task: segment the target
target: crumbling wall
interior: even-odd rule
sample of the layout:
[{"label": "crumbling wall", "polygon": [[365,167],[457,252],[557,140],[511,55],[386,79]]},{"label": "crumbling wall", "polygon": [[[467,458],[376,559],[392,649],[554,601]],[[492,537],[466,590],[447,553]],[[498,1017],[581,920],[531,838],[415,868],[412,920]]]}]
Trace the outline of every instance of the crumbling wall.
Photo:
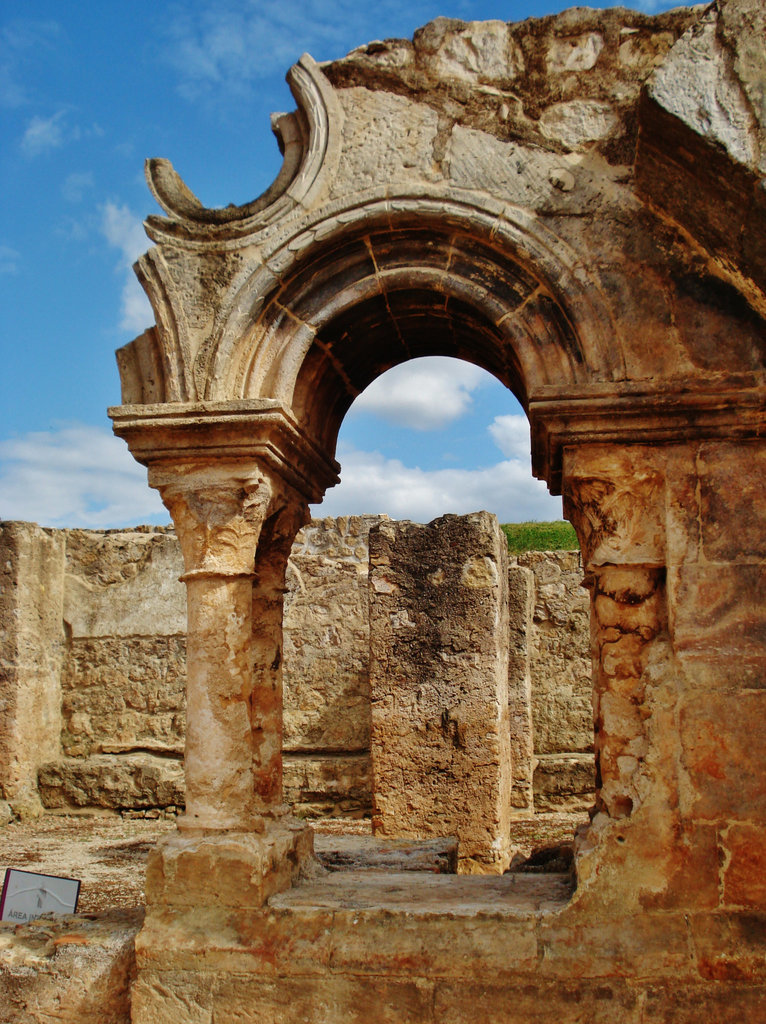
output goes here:
[{"label": "crumbling wall", "polygon": [[42,529],[35,524],[8,521],[0,531],[0,802],[0,822],[4,823],[10,813],[23,817],[35,815],[42,811],[37,788],[37,773],[41,763],[59,756],[61,702],[60,679],[63,639],[62,619],[64,542],[61,533]]},{"label": "crumbling wall", "polygon": [[594,779],[592,685],[589,595],[582,585],[584,575],[579,551],[531,552],[515,556],[516,566],[527,568],[534,576],[532,618],[529,636],[529,669],[532,681],[531,694],[532,726],[536,764],[534,771],[534,804],[537,810],[586,810],[593,802]]},{"label": "crumbling wall", "polygon": [[[183,755],[185,727],[186,612],[182,560],[173,529],[158,527],[105,531],[43,530],[33,524],[7,523],[0,527],[3,581],[0,595],[3,635],[0,747],[3,792],[17,814],[41,809],[38,792],[45,807],[100,806],[142,816],[175,813],[184,803]],[[386,517],[367,516],[314,520],[299,533],[289,560],[284,610],[284,780],[286,801],[300,814],[363,815],[371,810],[368,570],[369,529]],[[512,558],[509,570],[509,706],[513,776],[511,804],[515,814],[591,805],[594,772],[587,592],[580,587],[582,573],[577,552],[532,553]]]}]

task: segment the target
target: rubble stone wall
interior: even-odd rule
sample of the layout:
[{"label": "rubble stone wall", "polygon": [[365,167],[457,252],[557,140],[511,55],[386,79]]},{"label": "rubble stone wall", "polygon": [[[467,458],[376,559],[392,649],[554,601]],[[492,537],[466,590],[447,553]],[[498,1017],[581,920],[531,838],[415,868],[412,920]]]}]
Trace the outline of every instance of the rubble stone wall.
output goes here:
[{"label": "rubble stone wall", "polygon": [[[172,528],[152,527],[110,531],[46,530],[25,522],[0,525],[3,577],[0,599],[3,633],[0,733],[0,795],[17,814],[35,813],[45,807],[98,806],[139,814],[174,813],[184,802],[183,756],[185,721],[186,604],[180,551]],[[284,795],[300,814],[363,815],[371,809],[368,560],[368,533],[382,516],[314,520],[299,533],[288,566],[284,619]],[[516,813],[528,813],[533,803],[540,810],[589,806],[593,790],[592,724],[587,595],[583,589],[577,552],[531,553],[511,559],[509,691],[514,771],[512,805]]]}]

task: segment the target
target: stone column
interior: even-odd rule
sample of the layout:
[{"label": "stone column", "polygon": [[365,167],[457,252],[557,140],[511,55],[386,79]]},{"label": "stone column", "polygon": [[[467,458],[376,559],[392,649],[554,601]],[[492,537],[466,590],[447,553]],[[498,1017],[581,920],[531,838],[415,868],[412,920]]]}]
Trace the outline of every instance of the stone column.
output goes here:
[{"label": "stone column", "polygon": [[649,747],[647,724],[653,710],[646,672],[654,642],[666,636],[667,624],[664,595],[666,550],[665,525],[665,479],[662,453],[638,448],[621,450],[596,445],[566,452],[565,512],[576,527],[582,548],[586,585],[591,593],[591,634],[594,663],[594,737],[597,808],[614,820],[628,817],[645,799],[649,786],[644,763]]},{"label": "stone column", "polygon": [[297,532],[310,520],[309,508],[304,502],[293,504],[286,504],[274,511],[264,524],[256,557],[252,617],[253,679],[252,705],[253,770],[256,805],[264,809],[280,806],[283,798],[283,615],[287,562]]},{"label": "stone column", "polygon": [[180,911],[197,907],[253,908],[293,882],[313,854],[312,830],[291,818],[282,802],[281,612],[286,562],[294,536],[307,517],[307,502],[320,500],[326,487],[337,480],[337,465],[302,432],[286,410],[271,399],[235,402],[126,406],[111,410],[115,432],[127,441],[133,456],[149,467],[149,483],[158,489],[173,518],[184,559],[188,612],[186,769],[187,811],[177,834],[166,838],[150,856],[147,872],[147,907],[172,906]]},{"label": "stone column", "polygon": [[[281,808],[282,801],[281,736],[281,598],[289,546],[308,513],[304,503],[290,507],[274,479],[254,466],[234,467],[167,473],[153,472],[154,482],[174,520],[184,559],[188,614],[187,667],[186,814],[178,826],[185,829],[252,830],[259,816]],[[267,534],[256,571],[256,552],[264,527]]]}]

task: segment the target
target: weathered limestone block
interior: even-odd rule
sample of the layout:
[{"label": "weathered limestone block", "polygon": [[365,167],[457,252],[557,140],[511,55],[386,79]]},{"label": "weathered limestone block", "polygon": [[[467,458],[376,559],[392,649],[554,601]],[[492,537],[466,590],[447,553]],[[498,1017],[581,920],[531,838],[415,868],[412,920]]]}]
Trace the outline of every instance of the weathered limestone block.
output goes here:
[{"label": "weathered limestone block", "polygon": [[534,769],[534,752],[532,702],[532,683],[530,671],[530,647],[535,591],[533,574],[529,569],[511,565],[508,570],[509,585],[508,592],[509,614],[509,702],[512,779],[511,803],[515,811],[534,811],[533,775]]},{"label": "weathered limestone block", "polygon": [[291,552],[287,571],[284,618],[284,751],[358,752],[369,749],[369,693],[368,530],[380,517],[354,517],[314,520],[299,532]]},{"label": "weathered limestone block", "polygon": [[[351,88],[340,93],[339,98],[344,110],[344,146],[337,175],[333,183],[332,194],[336,196],[373,184],[385,178],[391,181],[408,181],[415,177],[430,181],[440,176],[435,170],[431,152],[438,129],[438,115],[430,107],[411,103],[405,98],[386,93]],[[371,129],[385,144],[370,149],[369,142]]]},{"label": "weathered limestone block", "polygon": [[4,1024],[113,1024],[130,1024],[130,988],[135,976],[135,937],[142,923],[143,910],[111,910],[100,914],[44,918],[22,925],[0,924],[0,1016]]},{"label": "weathered limestone block", "polygon": [[283,762],[284,799],[297,816],[306,817],[331,815],[356,817],[369,813],[372,803],[372,785],[369,751],[359,754],[323,754],[319,753],[298,755],[286,753]]},{"label": "weathered limestone block", "polygon": [[580,754],[562,753],[560,754],[537,754],[534,775],[534,803],[536,811],[576,811],[589,809],[594,801],[595,777],[594,754]]},{"label": "weathered limestone block", "polygon": [[64,614],[73,638],[181,635],[186,632],[186,603],[184,586],[178,579],[184,569],[178,542],[171,527],[143,527],[135,530],[88,531],[74,530],[66,531],[66,582]]},{"label": "weathered limestone block", "polygon": [[184,635],[165,636],[158,632],[141,636],[80,638],[72,640],[62,675],[62,749],[69,757],[86,757],[92,753],[120,753],[136,749],[183,756],[185,723],[186,640]]},{"label": "weathered limestone block", "polygon": [[256,822],[256,830],[248,832],[231,831],[215,833],[187,830],[166,836],[150,853],[147,868],[146,894],[149,912],[158,912],[165,906],[179,911],[200,906],[211,906],[242,910],[260,908],[271,895],[291,886],[304,874],[317,869],[313,853],[313,832],[301,823],[287,816],[277,816]]},{"label": "weathered limestone block", "polygon": [[376,834],[402,837],[457,836],[460,842],[460,871],[503,871],[509,862],[509,821],[511,777],[508,670],[507,544],[494,516],[477,513],[465,517],[445,516],[424,527],[410,523],[383,523],[370,532],[370,671],[372,706],[373,824]]},{"label": "weathered limestone block", "polygon": [[94,806],[115,809],[182,807],[186,804],[183,760],[142,753],[129,753],[121,755],[96,754],[86,758],[69,758],[43,764],[39,771],[39,791],[42,802],[46,808],[81,807]]},{"label": "weathered limestone block", "polygon": [[64,540],[61,534],[43,530],[35,524],[9,522],[0,524],[0,793],[17,816],[37,815],[42,810],[37,790],[37,771],[40,764],[60,756],[61,700],[60,676],[64,636],[62,618],[63,596]]},{"label": "weathered limestone block", "polygon": [[562,552],[529,552],[516,556],[515,562],[534,573],[535,601],[530,642],[530,663],[535,753],[540,754],[589,752],[593,746],[592,668],[590,644],[590,605],[588,592],[582,588],[583,571],[578,551]]}]

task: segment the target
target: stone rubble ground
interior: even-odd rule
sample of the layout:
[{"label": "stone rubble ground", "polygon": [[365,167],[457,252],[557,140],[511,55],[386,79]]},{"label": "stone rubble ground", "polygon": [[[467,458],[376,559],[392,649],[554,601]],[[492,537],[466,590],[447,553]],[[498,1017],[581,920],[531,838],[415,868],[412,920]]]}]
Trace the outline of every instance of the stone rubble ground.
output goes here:
[{"label": "stone rubble ground", "polygon": [[[11,868],[78,878],[82,883],[77,912],[88,914],[119,908],[139,907],[144,904],[144,882],[146,859],[151,847],[160,837],[175,829],[175,822],[167,819],[125,819],[116,814],[88,813],[73,815],[50,814],[35,820],[10,824],[0,831],[0,871]],[[585,819],[583,814],[550,813],[512,822],[512,846],[515,852],[527,856],[540,847],[554,846],[572,839],[575,828]],[[313,822],[317,838],[317,848],[328,849],[331,837],[371,836],[370,819],[321,819]]]}]

